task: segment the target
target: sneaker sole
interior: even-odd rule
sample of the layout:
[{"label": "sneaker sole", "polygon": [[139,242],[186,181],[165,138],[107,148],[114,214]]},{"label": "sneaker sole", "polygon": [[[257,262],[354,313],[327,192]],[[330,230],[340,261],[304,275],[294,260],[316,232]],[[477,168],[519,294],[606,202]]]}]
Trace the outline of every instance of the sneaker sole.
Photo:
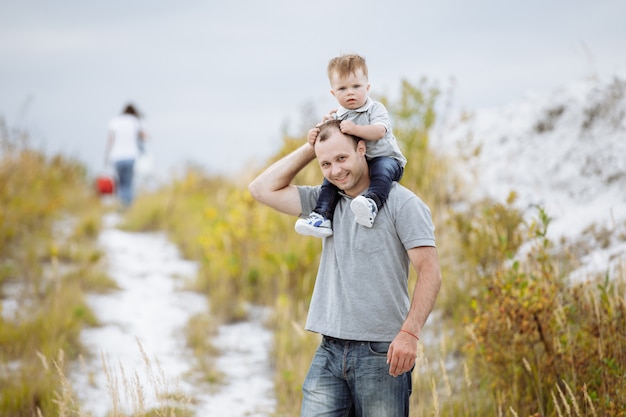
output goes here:
[{"label": "sneaker sole", "polygon": [[295,231],[300,234],[304,236],[311,236],[319,238],[327,237],[332,236],[333,232],[331,229],[324,227],[318,227],[312,226],[308,224],[296,223],[295,227]]}]

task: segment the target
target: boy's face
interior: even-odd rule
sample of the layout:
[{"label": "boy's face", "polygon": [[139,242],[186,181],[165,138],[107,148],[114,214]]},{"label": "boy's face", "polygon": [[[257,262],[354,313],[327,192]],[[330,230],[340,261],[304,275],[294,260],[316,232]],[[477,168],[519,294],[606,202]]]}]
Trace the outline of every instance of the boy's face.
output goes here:
[{"label": "boy's face", "polygon": [[331,89],[331,93],[337,100],[340,105],[345,108],[351,110],[358,109],[366,103],[370,85],[367,78],[361,69],[357,69],[356,72],[342,78],[337,72],[333,72],[330,78]]}]

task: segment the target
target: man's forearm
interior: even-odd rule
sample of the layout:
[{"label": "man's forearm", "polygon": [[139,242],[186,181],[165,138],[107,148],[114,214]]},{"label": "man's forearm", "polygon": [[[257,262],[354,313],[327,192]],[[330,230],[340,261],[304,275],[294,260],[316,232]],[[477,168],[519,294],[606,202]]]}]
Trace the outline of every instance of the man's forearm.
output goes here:
[{"label": "man's forearm", "polygon": [[299,215],[301,206],[298,193],[296,189],[288,189],[295,176],[315,158],[315,154],[313,148],[307,143],[274,163],[266,169],[250,183],[249,190],[254,198],[258,201],[284,213],[295,215]]},{"label": "man's forearm", "polygon": [[419,248],[421,253],[417,262],[415,258],[411,256],[412,263],[416,269],[418,276],[413,293],[412,301],[410,309],[402,328],[409,331],[414,334],[419,335],[424,325],[434,306],[442,281],[439,263],[437,253],[434,247]]}]

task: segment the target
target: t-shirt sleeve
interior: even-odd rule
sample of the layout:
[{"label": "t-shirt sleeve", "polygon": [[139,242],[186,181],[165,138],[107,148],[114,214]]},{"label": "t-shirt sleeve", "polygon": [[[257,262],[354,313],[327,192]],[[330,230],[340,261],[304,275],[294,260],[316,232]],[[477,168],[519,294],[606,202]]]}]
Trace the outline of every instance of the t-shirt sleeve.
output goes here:
[{"label": "t-shirt sleeve", "polygon": [[387,110],[383,104],[379,102],[374,102],[370,110],[370,121],[369,119],[370,124],[383,125],[388,132],[391,127],[389,115]]},{"label": "t-shirt sleeve", "polygon": [[298,186],[298,191],[299,191],[302,209],[301,217],[306,218],[314,209],[320,192],[321,186]]},{"label": "t-shirt sleeve", "polygon": [[411,198],[407,199],[405,203],[400,206],[396,218],[396,230],[406,250],[413,248],[425,246],[435,247],[435,237],[434,232],[435,228],[429,207],[418,197],[413,195]]}]

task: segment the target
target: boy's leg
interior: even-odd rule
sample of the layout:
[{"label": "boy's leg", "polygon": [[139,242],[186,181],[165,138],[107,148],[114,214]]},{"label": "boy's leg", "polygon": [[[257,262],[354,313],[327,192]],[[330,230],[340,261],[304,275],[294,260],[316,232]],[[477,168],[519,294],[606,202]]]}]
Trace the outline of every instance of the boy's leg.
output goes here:
[{"label": "boy's leg", "polygon": [[355,216],[355,221],[360,224],[366,227],[373,227],[374,221],[379,211],[385,203],[388,197],[390,190],[393,181],[399,181],[403,173],[403,168],[397,160],[387,157],[378,157],[369,161],[370,175],[370,185],[365,194],[354,198],[350,206]]},{"label": "boy's leg", "polygon": [[317,200],[317,204],[314,211],[332,222],[335,208],[338,202],[339,196],[339,191],[337,187],[331,183],[326,179],[324,179],[321,188],[320,193]]},{"label": "boy's leg", "polygon": [[388,157],[378,157],[369,161],[370,181],[370,185],[365,195],[366,198],[371,198],[376,204],[379,211],[383,207],[388,197],[392,183],[401,179],[403,174],[403,168],[396,159]]},{"label": "boy's leg", "polygon": [[332,226],[332,222],[334,211],[338,201],[339,195],[337,187],[332,184],[328,181],[324,179],[317,201],[316,206],[312,213],[306,218],[297,220],[295,226],[295,230],[300,234],[307,236],[312,236],[321,238],[333,235]]}]

